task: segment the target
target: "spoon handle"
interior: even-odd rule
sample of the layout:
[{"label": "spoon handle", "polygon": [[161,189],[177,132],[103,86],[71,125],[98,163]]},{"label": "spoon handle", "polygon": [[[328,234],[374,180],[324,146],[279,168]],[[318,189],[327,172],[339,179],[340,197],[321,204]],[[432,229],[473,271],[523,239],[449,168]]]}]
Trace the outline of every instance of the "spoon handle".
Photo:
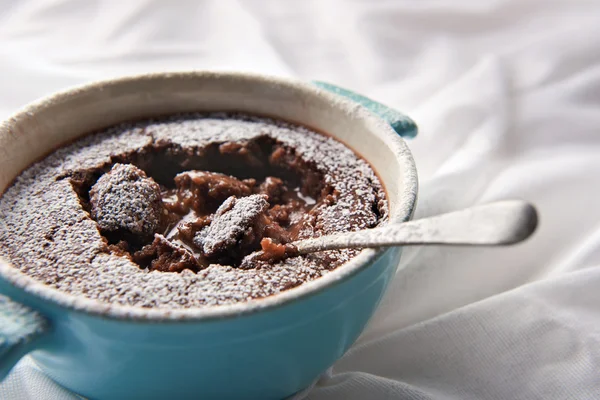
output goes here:
[{"label": "spoon handle", "polygon": [[365,248],[410,245],[456,245],[479,246],[510,245],[524,240],[534,232],[537,225],[537,212],[531,204],[518,200],[507,200],[474,207],[437,216],[360,231],[343,233],[302,240],[291,243],[297,248],[299,255],[317,251],[347,248]]}]

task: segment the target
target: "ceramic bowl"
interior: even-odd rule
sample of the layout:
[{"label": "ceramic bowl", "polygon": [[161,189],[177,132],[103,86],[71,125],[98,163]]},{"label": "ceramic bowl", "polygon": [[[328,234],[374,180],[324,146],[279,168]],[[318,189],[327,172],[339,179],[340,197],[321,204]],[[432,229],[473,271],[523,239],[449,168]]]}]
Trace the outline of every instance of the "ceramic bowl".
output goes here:
[{"label": "ceramic bowl", "polygon": [[[0,371],[4,376],[19,358],[29,353],[37,365],[60,385],[90,399],[239,398],[281,399],[307,387],[348,349],[357,338],[374,312],[398,266],[401,248],[391,248],[384,250],[364,250],[356,258],[321,278],[267,298],[232,305],[185,309],[148,309],[109,304],[69,294],[39,283],[0,258],[0,349]],[[354,149],[374,167],[387,190],[391,221],[405,221],[411,218],[417,195],[417,177],[412,157],[400,134],[415,134],[415,126],[410,120],[363,97],[328,85],[234,73],[188,72],[135,76],[89,84],[50,96],[25,107],[0,125],[0,193],[27,166],[57,147],[87,133],[119,122],[172,113],[195,111],[241,111],[271,116],[303,124],[330,134]]]}]

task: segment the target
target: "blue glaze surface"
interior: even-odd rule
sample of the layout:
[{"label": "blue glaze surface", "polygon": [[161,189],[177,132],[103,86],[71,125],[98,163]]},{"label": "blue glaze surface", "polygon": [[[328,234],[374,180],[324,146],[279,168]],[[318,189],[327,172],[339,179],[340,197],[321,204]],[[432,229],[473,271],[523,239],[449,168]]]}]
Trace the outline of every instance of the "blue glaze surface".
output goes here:
[{"label": "blue glaze surface", "polygon": [[5,296],[0,295],[0,380],[6,376],[12,367],[21,357],[32,349],[36,339],[44,334],[47,329],[47,321],[37,312],[21,304],[15,302]]},{"label": "blue glaze surface", "polygon": [[147,399],[182,398],[224,398],[281,399],[306,387],[339,358],[359,336],[378,304],[395,272],[400,256],[400,248],[390,248],[382,253],[371,266],[321,292],[278,307],[253,314],[219,320],[188,322],[184,321],[152,322],[113,319],[70,310],[42,300],[0,280],[0,292],[39,311],[49,319],[52,327],[45,340],[31,355],[39,366],[51,377],[65,387],[90,399],[129,399],[133,397]]}]

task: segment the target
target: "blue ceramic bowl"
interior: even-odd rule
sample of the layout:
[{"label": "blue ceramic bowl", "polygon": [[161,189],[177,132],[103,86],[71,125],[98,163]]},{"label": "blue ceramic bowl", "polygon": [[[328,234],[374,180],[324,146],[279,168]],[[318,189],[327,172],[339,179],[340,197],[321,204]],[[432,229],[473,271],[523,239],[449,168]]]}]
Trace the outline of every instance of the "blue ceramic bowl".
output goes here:
[{"label": "blue ceramic bowl", "polygon": [[[319,279],[268,298],[232,305],[181,310],[147,309],[109,304],[65,293],[39,283],[0,258],[0,317],[0,373],[3,378],[23,354],[30,353],[37,365],[59,384],[83,396],[94,399],[232,398],[281,399],[307,387],[348,349],[360,334],[376,308],[396,270],[400,256],[400,247],[384,250],[365,250],[350,262]],[[0,125],[0,192],[25,168],[50,150],[87,132],[127,120],[178,112],[212,110],[235,110],[267,115],[301,123],[330,134],[352,147],[371,163],[381,177],[389,197],[391,221],[404,221],[410,218],[416,201],[417,185],[416,171],[409,150],[398,134],[413,135],[417,129],[409,119],[361,96],[321,83],[308,83],[244,74],[191,72],[137,76],[90,84],[51,96],[26,107]]]}]

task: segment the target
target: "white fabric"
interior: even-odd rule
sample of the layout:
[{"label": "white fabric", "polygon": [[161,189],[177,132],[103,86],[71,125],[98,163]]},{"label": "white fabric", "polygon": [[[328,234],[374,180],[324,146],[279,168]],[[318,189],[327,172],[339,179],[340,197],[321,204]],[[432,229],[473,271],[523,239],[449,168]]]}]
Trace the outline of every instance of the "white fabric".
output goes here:
[{"label": "white fabric", "polygon": [[[313,388],[296,396],[314,399],[600,399],[600,131],[600,3],[587,1],[498,0],[492,1],[400,1],[336,0],[288,1],[275,0],[149,1],[0,0],[0,113],[2,117],[34,98],[75,83],[135,72],[198,68],[234,69],[330,81],[359,91],[409,113],[421,126],[419,137],[410,142],[419,168],[421,188],[417,217],[498,199],[519,197],[533,201],[538,206],[541,220],[537,234],[523,245],[500,249],[466,249],[432,248],[407,249],[401,270],[372,322],[357,343]],[[24,359],[0,387],[0,399],[75,399],[42,375],[30,361]]]}]

